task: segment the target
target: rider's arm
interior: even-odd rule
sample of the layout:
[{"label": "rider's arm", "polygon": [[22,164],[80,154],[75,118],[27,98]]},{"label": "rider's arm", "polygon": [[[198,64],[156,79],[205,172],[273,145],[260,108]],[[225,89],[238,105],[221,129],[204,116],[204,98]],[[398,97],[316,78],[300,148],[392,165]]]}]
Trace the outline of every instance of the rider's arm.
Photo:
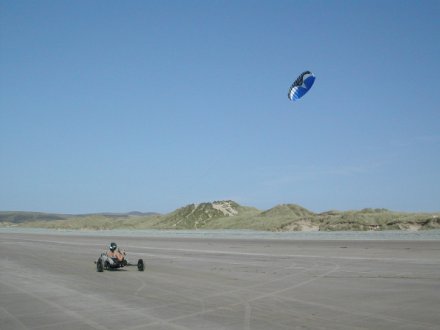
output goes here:
[{"label": "rider's arm", "polygon": [[125,251],[121,251],[119,248],[117,251],[117,256],[118,260],[122,261],[124,259],[125,255]]}]

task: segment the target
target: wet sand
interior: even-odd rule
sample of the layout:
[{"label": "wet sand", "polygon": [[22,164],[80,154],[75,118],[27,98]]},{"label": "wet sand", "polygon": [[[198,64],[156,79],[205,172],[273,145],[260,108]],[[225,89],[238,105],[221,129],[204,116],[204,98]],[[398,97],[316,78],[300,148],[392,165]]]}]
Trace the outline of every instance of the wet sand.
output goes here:
[{"label": "wet sand", "polygon": [[[0,233],[0,323],[3,330],[18,329],[261,329],[438,329],[440,322],[440,241],[354,241],[239,239],[164,237],[117,237],[85,235]],[[110,241],[114,241],[126,249],[131,262],[143,257],[146,267],[145,272],[138,272],[135,267],[122,270],[97,273],[93,262]]]}]

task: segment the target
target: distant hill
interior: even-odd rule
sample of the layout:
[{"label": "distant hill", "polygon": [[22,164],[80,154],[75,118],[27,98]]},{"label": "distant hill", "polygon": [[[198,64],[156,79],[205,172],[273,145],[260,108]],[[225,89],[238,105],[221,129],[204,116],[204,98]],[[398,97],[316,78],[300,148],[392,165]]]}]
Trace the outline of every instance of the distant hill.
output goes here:
[{"label": "distant hill", "polygon": [[294,204],[281,204],[261,213],[261,216],[268,217],[284,217],[299,218],[311,216],[315,214],[310,211],[298,205]]},{"label": "distant hill", "polygon": [[45,221],[62,220],[67,218],[67,215],[57,214],[53,214],[37,212],[17,212],[11,211],[1,212],[0,210],[0,222],[17,223],[23,223],[35,221]]},{"label": "distant hill", "polygon": [[209,223],[215,219],[224,218],[235,217],[247,212],[253,208],[244,207],[233,201],[213,201],[215,202],[210,202],[198,204],[191,204],[184,207],[180,208],[169,214],[164,216],[162,220],[157,224],[157,228],[176,229],[193,229],[209,227]]},{"label": "distant hill", "polygon": [[67,214],[58,214],[39,212],[6,211],[0,211],[0,223],[6,223],[15,224],[35,222],[45,222],[61,220],[66,220],[74,218],[78,219],[92,217],[99,217],[99,216],[109,218],[139,217],[158,215],[158,213],[151,212],[145,213],[135,211],[127,213],[104,213],[82,214],[77,215]]},{"label": "distant hill", "polygon": [[384,209],[375,209],[369,208],[351,211],[341,211],[333,210],[320,213],[314,213],[296,204],[281,204],[265,211],[261,211],[253,207],[242,206],[231,200],[186,205],[168,214],[134,212],[126,213],[104,213],[75,215],[55,214],[32,212],[0,212],[0,226],[14,226],[71,229],[99,230],[104,229],[242,229],[273,231],[311,231],[374,230],[417,230],[440,229],[440,213],[415,213],[395,212]]}]

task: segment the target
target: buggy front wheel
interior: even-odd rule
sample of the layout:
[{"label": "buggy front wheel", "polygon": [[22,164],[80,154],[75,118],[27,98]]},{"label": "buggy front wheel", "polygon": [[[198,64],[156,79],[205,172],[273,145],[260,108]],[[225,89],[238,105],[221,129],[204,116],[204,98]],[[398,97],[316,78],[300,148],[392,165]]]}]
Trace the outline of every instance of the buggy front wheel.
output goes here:
[{"label": "buggy front wheel", "polygon": [[137,265],[138,271],[144,271],[144,264],[142,259],[139,259]]}]

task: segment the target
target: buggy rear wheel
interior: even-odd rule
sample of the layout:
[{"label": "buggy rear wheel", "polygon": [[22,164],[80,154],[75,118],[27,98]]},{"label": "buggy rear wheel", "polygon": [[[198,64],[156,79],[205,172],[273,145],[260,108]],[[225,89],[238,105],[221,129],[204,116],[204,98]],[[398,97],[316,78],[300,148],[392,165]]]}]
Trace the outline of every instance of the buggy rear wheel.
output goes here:
[{"label": "buggy rear wheel", "polygon": [[96,263],[97,271],[98,272],[103,272],[104,269],[102,260],[103,259],[99,258]]}]

